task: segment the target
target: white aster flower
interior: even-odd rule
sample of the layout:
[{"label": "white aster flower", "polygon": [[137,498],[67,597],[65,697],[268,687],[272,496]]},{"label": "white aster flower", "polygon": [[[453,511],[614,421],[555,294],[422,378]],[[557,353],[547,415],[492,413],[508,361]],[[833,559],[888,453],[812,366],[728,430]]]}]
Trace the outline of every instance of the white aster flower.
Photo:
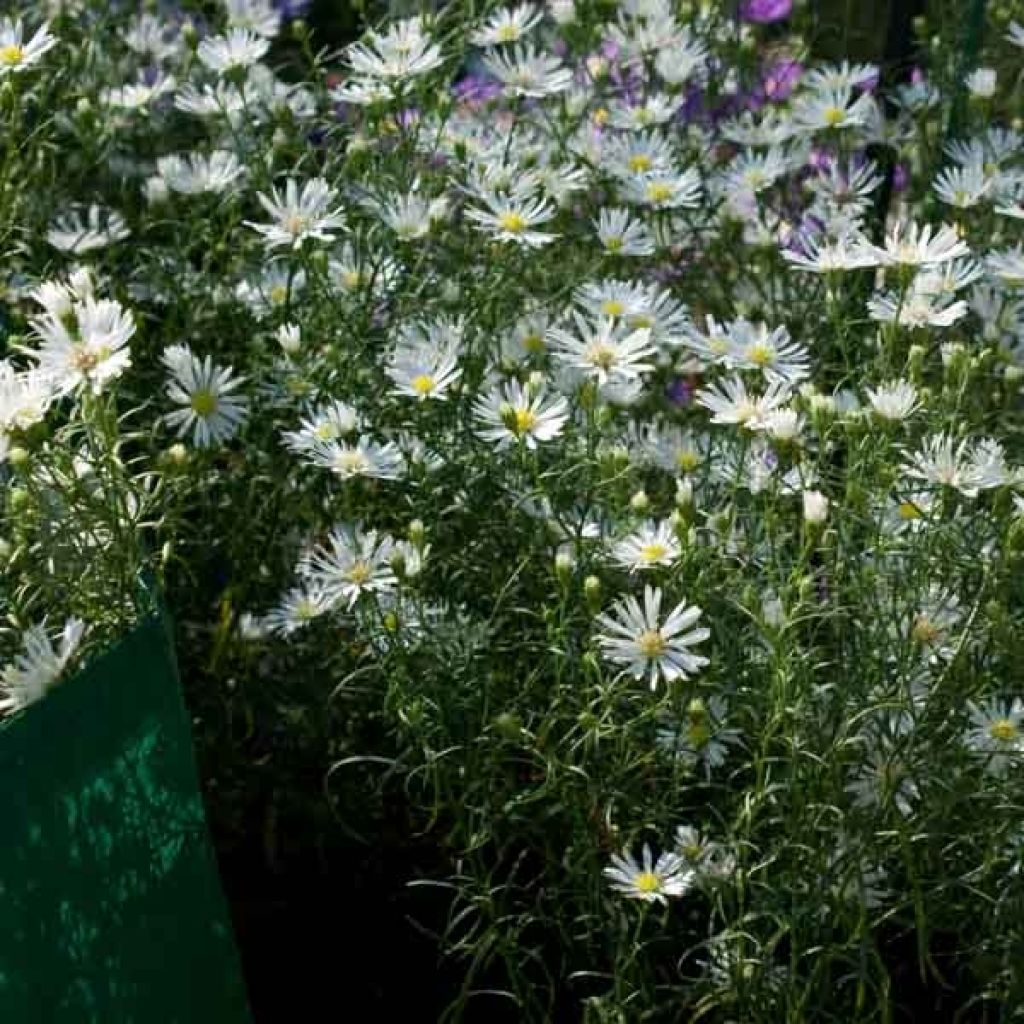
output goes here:
[{"label": "white aster flower", "polygon": [[891,383],[879,385],[877,389],[867,388],[866,393],[872,412],[880,419],[892,422],[902,422],[909,418],[919,407],[917,392],[912,384],[904,380],[899,380]]},{"label": "white aster flower", "polygon": [[170,190],[185,194],[218,193],[223,192],[240,179],[245,172],[245,168],[231,151],[216,150],[208,154],[191,153],[183,155],[173,154],[157,159],[157,172]]},{"label": "white aster flower", "polygon": [[557,395],[549,398],[544,387],[524,386],[515,380],[495,387],[475,401],[472,412],[478,423],[477,433],[482,439],[495,443],[500,450],[522,442],[531,451],[540,443],[550,441],[560,434],[569,418],[568,405],[564,396]]},{"label": "white aster flower", "polygon": [[983,704],[971,701],[968,705],[971,723],[965,738],[967,746],[985,760],[985,769],[996,776],[1004,776],[1011,766],[1019,766],[1024,749],[1024,731],[1021,724],[1024,719],[1024,702],[1019,697],[1009,702],[990,700]]},{"label": "white aster flower", "polygon": [[604,873],[610,881],[611,887],[618,893],[627,897],[648,902],[667,903],[668,898],[681,896],[693,885],[694,875],[679,856],[671,852],[662,853],[655,863],[649,846],[645,844],[642,851],[642,862],[637,860],[628,850],[612,856],[612,864],[604,869]]},{"label": "white aster flower", "polygon": [[606,659],[625,668],[634,678],[648,677],[651,688],[655,688],[659,679],[669,682],[678,679],[687,679],[708,663],[708,659],[693,652],[691,648],[711,636],[708,628],[693,628],[701,615],[701,610],[682,601],[660,622],[662,590],[645,586],[643,608],[634,596],[628,596],[615,604],[609,613],[604,613],[597,617],[596,623],[604,632],[597,635],[597,641]]},{"label": "white aster flower", "polygon": [[968,246],[960,237],[955,226],[941,225],[937,228],[931,224],[921,225],[910,222],[895,227],[887,234],[883,247],[874,247],[874,252],[882,266],[905,267],[933,266],[970,255]]},{"label": "white aster flower", "polygon": [[262,625],[267,631],[283,636],[289,636],[330,610],[332,603],[325,592],[315,584],[293,588],[283,595],[279,602],[262,620]]},{"label": "white aster flower", "polygon": [[230,28],[226,34],[202,39],[197,49],[197,56],[204,66],[218,75],[225,76],[245,69],[257,63],[268,52],[270,45],[268,40],[245,28]]},{"label": "white aster flower", "polygon": [[119,377],[132,362],[127,344],[136,330],[133,316],[114,300],[98,300],[91,297],[73,303],[70,311],[63,318],[48,312],[29,320],[42,344],[33,354],[40,374],[50,381],[55,393],[64,395],[86,386],[98,395],[108,382]]},{"label": "white aster flower", "polygon": [[294,431],[283,431],[284,445],[291,451],[297,453],[311,453],[317,445],[333,441],[357,432],[361,425],[361,417],[353,407],[339,400],[332,400],[316,408],[301,420],[300,427]]},{"label": "white aster flower", "polygon": [[289,247],[298,250],[307,238],[328,242],[334,238],[333,232],[345,225],[340,207],[330,209],[336,198],[334,191],[323,178],[314,178],[300,185],[297,180],[289,178],[285,183],[283,194],[275,185],[270,196],[260,193],[257,198],[272,220],[268,225],[247,221],[243,222],[262,235],[268,248]]},{"label": "white aster flower", "polygon": [[362,596],[369,594],[381,595],[396,588],[398,581],[391,567],[394,544],[393,538],[386,534],[380,534],[375,530],[363,531],[359,526],[339,525],[334,528],[328,537],[326,546],[317,546],[300,570],[316,587],[328,604],[344,603],[350,610]]},{"label": "white aster flower", "polygon": [[539,51],[531,44],[520,44],[511,49],[490,53],[483,58],[483,65],[512,95],[539,98],[553,95],[568,90],[572,81],[572,72],[563,66],[559,58]]},{"label": "white aster flower", "polygon": [[680,557],[682,549],[671,522],[664,520],[659,522],[648,522],[614,544],[611,552],[613,561],[632,572],[648,570],[671,565]]},{"label": "white aster flower", "polygon": [[23,650],[0,674],[0,714],[8,714],[18,711],[39,700],[60,679],[79,646],[85,631],[84,622],[70,617],[65,623],[56,647],[46,631],[45,624],[38,624],[26,630],[22,638]]},{"label": "white aster flower", "polygon": [[226,11],[228,25],[232,28],[247,29],[261,36],[271,39],[278,35],[281,27],[281,14],[275,7],[272,0],[223,0]]},{"label": "white aster flower", "polygon": [[642,221],[633,219],[630,211],[624,208],[601,208],[595,227],[599,239],[605,250],[612,255],[635,256],[644,256],[653,254],[655,250],[654,237]]},{"label": "white aster flower", "polygon": [[49,24],[44,22],[29,40],[25,41],[22,21],[5,18],[0,23],[0,79],[7,75],[21,73],[28,70],[39,62],[45,54],[57,44],[57,40],[49,31]]},{"label": "white aster flower", "polygon": [[354,443],[344,443],[338,440],[317,443],[309,453],[308,460],[313,465],[328,469],[343,481],[360,477],[395,480],[404,473],[404,463],[400,450],[392,441],[380,444],[364,436],[359,436]]},{"label": "white aster flower", "polygon": [[483,198],[487,208],[469,207],[464,211],[477,229],[491,234],[494,240],[512,242],[531,248],[543,246],[555,240],[558,236],[552,233],[537,231],[533,228],[551,220],[556,214],[555,207],[544,198],[494,195]]},{"label": "white aster flower", "polygon": [[373,79],[382,79],[396,82],[411,79],[431,71],[442,63],[441,50],[424,32],[422,20],[417,16],[395,22],[384,32],[370,31],[365,41],[352,44],[346,52],[346,58],[350,66],[357,75]]},{"label": "white aster flower", "polygon": [[493,12],[480,28],[470,34],[470,42],[477,46],[488,47],[518,42],[543,18],[543,12],[531,3],[523,3]]},{"label": "white aster flower", "polygon": [[51,246],[63,252],[78,255],[104,248],[129,236],[130,232],[120,214],[91,204],[86,210],[73,210],[55,219],[47,232],[47,240]]},{"label": "white aster flower", "polygon": [[739,425],[749,430],[764,430],[766,416],[787,403],[791,394],[788,382],[778,379],[770,382],[765,392],[760,395],[748,392],[746,385],[740,377],[730,377],[697,392],[695,401],[712,412],[712,423],[727,425]]},{"label": "white aster flower", "polygon": [[180,407],[163,418],[182,438],[191,431],[193,443],[200,448],[218,445],[234,436],[247,416],[247,399],[236,392],[244,382],[244,378],[236,376],[231,368],[215,365],[209,355],[200,360],[187,345],[173,345],[164,350],[162,361],[169,374],[166,390],[167,398]]},{"label": "white aster flower", "polygon": [[395,385],[394,393],[424,401],[428,399],[444,400],[449,390],[461,377],[462,371],[459,366],[459,334],[445,342],[438,343],[431,329],[422,327],[406,329],[392,354],[384,371]]},{"label": "white aster flower", "polygon": [[604,317],[593,323],[574,312],[576,332],[571,333],[561,328],[554,327],[547,329],[546,338],[556,359],[572,370],[594,379],[601,385],[613,380],[633,380],[654,368],[648,360],[655,353],[649,328],[630,330],[611,318]]}]

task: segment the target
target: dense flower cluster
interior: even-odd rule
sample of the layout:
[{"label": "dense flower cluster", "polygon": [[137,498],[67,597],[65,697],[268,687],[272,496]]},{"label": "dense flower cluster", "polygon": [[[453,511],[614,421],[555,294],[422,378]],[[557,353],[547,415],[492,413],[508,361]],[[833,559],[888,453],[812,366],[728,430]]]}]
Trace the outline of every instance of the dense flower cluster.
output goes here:
[{"label": "dense flower cluster", "polygon": [[940,935],[964,998],[1018,1007],[1024,836],[1024,585],[1024,154],[1019,77],[1024,26],[992,22],[985,67],[966,67],[937,39],[930,64],[903,80],[872,64],[810,60],[791,0],[748,0],[741,4],[549,0],[388,20],[336,55],[320,53],[297,12],[266,0],[224,0],[206,21],[79,0],[0,21],[0,195],[5,354],[0,363],[0,471],[6,484],[0,600],[8,622],[0,711],[17,711],[45,694],[76,656],[112,640],[141,610],[138,581],[154,573],[170,596],[206,695],[278,687],[262,710],[275,737],[342,703],[345,712],[321,769],[343,791],[350,765],[380,762],[402,776],[413,830],[437,838],[453,908],[443,942],[534,1022],[568,999],[598,1020],[883,1020],[908,970],[892,943],[912,930],[923,976]]}]

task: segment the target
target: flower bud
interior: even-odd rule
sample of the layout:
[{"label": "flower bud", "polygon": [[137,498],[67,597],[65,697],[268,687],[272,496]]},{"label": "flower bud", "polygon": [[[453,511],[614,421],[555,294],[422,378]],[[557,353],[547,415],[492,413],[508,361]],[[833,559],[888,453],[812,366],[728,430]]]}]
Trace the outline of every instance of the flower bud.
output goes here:
[{"label": "flower bud", "polygon": [[630,507],[633,512],[640,514],[644,514],[649,510],[650,504],[649,498],[645,491],[641,489],[633,494],[630,500]]},{"label": "flower bud", "polygon": [[408,528],[408,538],[413,545],[418,548],[422,548],[426,534],[426,529],[422,520],[418,518],[411,521]]},{"label": "flower bud", "polygon": [[294,355],[300,351],[301,347],[301,331],[298,325],[292,324],[284,324],[279,327],[275,336],[283,351],[289,355]]},{"label": "flower bud", "polygon": [[602,599],[602,588],[600,579],[595,575],[588,575],[585,579],[583,585],[584,593],[588,608],[594,613],[600,608]]},{"label": "flower bud", "polygon": [[828,517],[829,502],[827,497],[817,490],[808,490],[803,492],[803,514],[805,522],[812,525],[819,525],[824,523]]},{"label": "flower bud", "polygon": [[575,560],[570,547],[564,546],[558,549],[555,558],[555,576],[562,585],[566,585],[570,582],[575,565]]}]

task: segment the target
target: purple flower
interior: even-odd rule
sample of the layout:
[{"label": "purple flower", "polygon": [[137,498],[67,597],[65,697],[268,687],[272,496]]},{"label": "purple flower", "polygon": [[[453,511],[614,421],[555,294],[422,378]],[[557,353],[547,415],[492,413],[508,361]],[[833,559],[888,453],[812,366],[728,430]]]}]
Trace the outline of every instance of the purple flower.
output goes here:
[{"label": "purple flower", "polygon": [[897,193],[901,193],[906,190],[909,183],[909,174],[905,165],[901,163],[897,163],[894,167],[892,173],[892,184],[893,190]]},{"label": "purple flower", "polygon": [[674,404],[678,406],[686,406],[690,404],[693,393],[693,387],[691,383],[684,378],[680,377],[670,383],[666,390],[667,397]]},{"label": "purple flower", "polygon": [[785,19],[791,14],[793,4],[791,0],[745,0],[740,9],[740,14],[743,19],[753,23],[767,24]]},{"label": "purple flower", "polygon": [[786,100],[792,92],[802,74],[803,68],[799,61],[791,60],[782,60],[771,65],[766,69],[762,83],[764,95],[767,100],[773,102],[780,102]]}]

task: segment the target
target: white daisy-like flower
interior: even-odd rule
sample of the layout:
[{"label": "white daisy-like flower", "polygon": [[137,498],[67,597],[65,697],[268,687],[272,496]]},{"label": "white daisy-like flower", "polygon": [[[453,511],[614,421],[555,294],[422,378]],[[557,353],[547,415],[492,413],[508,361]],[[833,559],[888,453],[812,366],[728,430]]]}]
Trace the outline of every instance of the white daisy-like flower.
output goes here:
[{"label": "white daisy-like flower", "polygon": [[564,66],[559,58],[542,52],[531,44],[520,44],[509,50],[491,52],[483,58],[483,65],[512,95],[537,98],[547,97],[567,90],[572,84],[572,72]]},{"label": "white daisy-like flower", "polygon": [[785,325],[770,329],[765,323],[754,323],[741,318],[730,323],[727,332],[730,344],[730,348],[726,358],[728,364],[739,370],[760,370],[768,380],[782,380],[795,384],[809,375],[809,354],[803,346],[792,340]]},{"label": "white daisy-like flower", "polygon": [[500,450],[521,443],[532,450],[539,444],[552,440],[562,432],[569,418],[568,404],[563,396],[548,397],[544,387],[525,386],[516,381],[497,386],[475,400],[472,413],[478,422],[477,434],[485,440],[495,443]]},{"label": "white daisy-like flower", "polygon": [[872,319],[881,323],[897,324],[910,328],[951,327],[968,313],[967,303],[962,300],[952,300],[950,296],[933,293],[918,287],[912,287],[906,294],[888,293],[875,294],[867,301],[868,310]]},{"label": "white daisy-like flower", "polygon": [[65,623],[56,646],[47,632],[44,624],[38,624],[26,630],[22,638],[22,651],[0,673],[0,714],[9,714],[20,710],[41,699],[60,678],[78,649],[85,632],[85,624],[77,618],[69,618]]},{"label": "white daisy-like flower", "polygon": [[479,230],[489,233],[494,240],[510,242],[532,248],[540,247],[554,241],[558,236],[551,233],[533,230],[536,226],[546,223],[556,215],[556,209],[547,199],[535,197],[493,195],[484,197],[485,208],[471,206],[466,208],[465,214]]},{"label": "white daisy-like flower", "polygon": [[967,497],[973,498],[982,490],[1000,486],[1008,481],[1008,472],[1002,459],[989,447],[973,447],[969,439],[958,440],[947,434],[939,434],[928,437],[923,441],[921,450],[914,454],[904,468],[907,475],[933,485],[951,487]]},{"label": "white daisy-like flower", "polygon": [[443,63],[440,48],[425,34],[422,21],[418,16],[394,22],[384,33],[372,31],[367,35],[366,41],[352,44],[346,52],[346,59],[356,75],[371,79],[382,79],[398,83],[427,73]]},{"label": "white daisy-like flower", "polygon": [[829,274],[877,266],[878,258],[869,242],[860,234],[848,234],[834,240],[798,238],[800,249],[786,248],[782,250],[783,257],[793,267],[810,273]]},{"label": "white daisy-like flower", "polygon": [[428,399],[445,400],[448,392],[463,374],[459,364],[459,337],[439,345],[428,331],[419,332],[412,330],[404,334],[391,356],[384,370],[395,386],[394,393],[424,401]]},{"label": "white daisy-like flower", "polygon": [[225,191],[244,175],[245,169],[234,153],[224,150],[216,150],[208,154],[191,153],[183,155],[173,154],[157,159],[157,172],[170,190],[185,194],[218,193]]},{"label": "white daisy-like flower", "polygon": [[232,368],[215,365],[209,355],[200,360],[187,345],[173,345],[164,350],[162,361],[170,376],[166,388],[167,398],[180,407],[164,417],[165,422],[177,429],[178,435],[183,437],[191,431],[193,443],[200,448],[218,445],[234,436],[246,417],[248,404],[245,397],[236,393],[245,379],[235,375]]},{"label": "white daisy-like flower", "polygon": [[[711,772],[724,764],[730,747],[740,743],[741,737],[740,731],[727,725],[727,706],[721,697],[713,697],[706,701],[702,698],[696,697],[689,701],[680,719],[666,719],[656,732],[655,741],[659,748],[691,767],[703,766],[705,777],[710,778]],[[691,864],[695,864],[692,846],[692,836],[686,837],[690,842],[680,842],[681,836],[677,830],[677,848]]]},{"label": "white daisy-like flower", "polygon": [[670,682],[677,679],[687,679],[710,662],[707,658],[694,653],[691,648],[710,637],[710,629],[694,627],[701,615],[701,609],[682,601],[671,610],[662,623],[660,615],[662,590],[648,585],[644,589],[643,607],[634,596],[627,596],[616,603],[609,613],[604,613],[597,617],[597,625],[604,631],[595,637],[607,660],[622,665],[635,678],[648,677],[651,688],[655,688],[660,678]]},{"label": "white daisy-like flower", "polygon": [[318,407],[302,419],[298,430],[282,432],[285,446],[291,451],[299,454],[311,452],[317,446],[357,432],[361,426],[361,417],[355,408],[339,400],[334,400]]},{"label": "white daisy-like flower", "polygon": [[394,550],[394,539],[386,534],[380,534],[375,530],[363,531],[359,526],[339,525],[334,528],[328,537],[326,546],[316,546],[300,570],[318,589],[328,604],[343,604],[350,610],[362,596],[369,594],[381,595],[396,588],[398,581],[390,565]]},{"label": "white daisy-like flower", "polygon": [[958,209],[966,209],[976,206],[989,195],[996,181],[981,165],[970,165],[965,167],[947,168],[938,175],[933,185],[933,190],[942,202]]},{"label": "white daisy-like flower", "polygon": [[79,255],[107,247],[129,236],[130,232],[120,214],[94,204],[83,210],[74,209],[55,219],[47,232],[47,240],[51,246],[63,252]]},{"label": "white daisy-like flower", "polygon": [[905,380],[899,380],[891,383],[879,385],[877,389],[867,388],[866,393],[872,412],[880,419],[892,422],[904,422],[918,409],[920,404],[915,386]]},{"label": "white daisy-like flower", "polygon": [[713,424],[738,425],[750,430],[764,430],[765,419],[769,414],[785,405],[791,397],[790,385],[784,378],[771,381],[763,394],[749,393],[743,379],[733,376],[696,392],[696,402],[711,411]]},{"label": "white daisy-like flower", "polygon": [[137,329],[132,314],[114,300],[98,300],[91,297],[73,303],[69,312],[61,318],[50,311],[29,320],[42,344],[33,354],[39,373],[48,379],[56,394],[67,394],[86,386],[98,395],[111,380],[120,376],[132,362],[127,344]]},{"label": "white daisy-like flower", "polygon": [[206,118],[223,116],[233,120],[244,111],[246,104],[245,95],[234,85],[225,81],[218,81],[214,86],[204,85],[198,89],[191,81],[182,86],[175,98],[174,104],[176,109],[195,116]]},{"label": "white daisy-like flower", "polygon": [[284,636],[290,636],[330,610],[332,602],[328,599],[327,594],[316,585],[294,587],[283,595],[278,604],[262,618],[262,626],[269,632]]},{"label": "white daisy-like flower", "polygon": [[7,75],[21,73],[36,65],[48,51],[57,45],[57,39],[49,31],[49,22],[42,24],[30,39],[26,40],[22,21],[5,18],[0,22],[0,79]]},{"label": "white daisy-like flower", "polygon": [[247,29],[261,36],[272,39],[280,32],[282,18],[280,11],[276,9],[272,0],[223,0],[227,16],[228,25],[232,28]]},{"label": "white daisy-like flower", "polygon": [[655,209],[669,209],[694,208],[700,205],[702,192],[700,174],[693,168],[689,168],[682,172],[672,171],[664,173],[656,173],[632,178],[624,183],[623,197],[633,203]]},{"label": "white daisy-like flower", "polygon": [[404,461],[400,450],[393,442],[379,443],[360,435],[353,444],[335,440],[318,442],[309,453],[308,460],[311,464],[329,470],[342,480],[348,480],[360,477],[393,480],[402,476],[404,472]]},{"label": "white daisy-like flower", "polygon": [[681,556],[682,548],[670,521],[664,520],[659,522],[648,522],[614,544],[611,554],[614,562],[632,572],[644,571],[672,565]]},{"label": "white daisy-like flower", "polygon": [[151,80],[141,78],[136,82],[103,90],[100,95],[100,102],[107,106],[123,110],[142,110],[164,96],[173,92],[176,87],[176,80],[170,75],[159,74]]},{"label": "white daisy-like flower", "polygon": [[651,332],[646,328],[631,330],[609,317],[603,317],[594,323],[574,312],[575,333],[556,327],[549,328],[545,336],[556,359],[572,370],[594,379],[601,385],[613,380],[633,380],[653,369],[653,363],[647,360],[655,355],[655,349],[651,342]]},{"label": "white daisy-like flower", "polygon": [[653,254],[655,250],[654,238],[644,223],[633,218],[629,210],[622,208],[601,208],[595,227],[599,240],[606,251],[612,255],[635,256],[644,256]]},{"label": "white daisy-like flower", "polygon": [[930,224],[921,225],[910,222],[895,227],[888,233],[882,247],[874,247],[873,252],[882,266],[907,267],[932,266],[968,256],[969,248],[959,235],[955,227],[941,224],[938,228]]},{"label": "white daisy-like flower", "polygon": [[246,69],[255,64],[265,56],[270,46],[269,40],[246,28],[230,28],[226,34],[207,38],[201,41],[197,49],[197,56],[204,66],[218,75],[225,76]]},{"label": "white daisy-like flower", "polygon": [[340,207],[331,208],[336,199],[336,193],[323,178],[314,178],[301,185],[294,179],[286,180],[283,193],[276,186],[272,188],[270,197],[261,193],[256,197],[273,221],[268,224],[247,221],[243,222],[262,235],[268,248],[289,247],[296,250],[308,239],[331,241],[334,236],[333,232],[344,227],[344,218]]},{"label": "white daisy-like flower", "polygon": [[531,3],[523,3],[493,12],[480,28],[470,34],[470,42],[477,46],[488,47],[518,42],[543,18],[543,11]]},{"label": "white daisy-like flower", "polygon": [[1006,32],[1005,38],[1015,46],[1024,49],[1024,27],[1018,21],[1011,21]]},{"label": "white daisy-like flower", "polygon": [[48,377],[38,371],[20,372],[7,361],[0,361],[0,437],[4,437],[16,430],[25,430],[42,421],[54,397],[53,387]]},{"label": "white daisy-like flower", "polygon": [[392,194],[381,200],[369,202],[365,204],[403,241],[413,241],[427,236],[436,224],[447,218],[449,207],[448,199],[442,197],[431,197],[421,194],[415,189],[405,194]]},{"label": "white daisy-like flower", "polygon": [[694,874],[677,854],[667,851],[661,854],[655,863],[650,847],[645,844],[642,850],[642,860],[638,861],[629,850],[613,855],[611,865],[603,870],[613,889],[623,896],[648,902],[667,903],[668,899],[683,895],[694,884]]},{"label": "white daisy-like flower", "polygon": [[1018,697],[1009,702],[990,700],[984,703],[969,702],[970,725],[965,738],[967,746],[985,760],[985,769],[996,776],[1004,776],[1011,767],[1020,765],[1024,749],[1024,730],[1021,725],[1024,720],[1024,702]]},{"label": "white daisy-like flower", "polygon": [[1024,246],[1019,244],[1011,248],[990,251],[985,258],[985,267],[991,277],[996,279],[1006,286],[1014,288],[1024,288]]}]

